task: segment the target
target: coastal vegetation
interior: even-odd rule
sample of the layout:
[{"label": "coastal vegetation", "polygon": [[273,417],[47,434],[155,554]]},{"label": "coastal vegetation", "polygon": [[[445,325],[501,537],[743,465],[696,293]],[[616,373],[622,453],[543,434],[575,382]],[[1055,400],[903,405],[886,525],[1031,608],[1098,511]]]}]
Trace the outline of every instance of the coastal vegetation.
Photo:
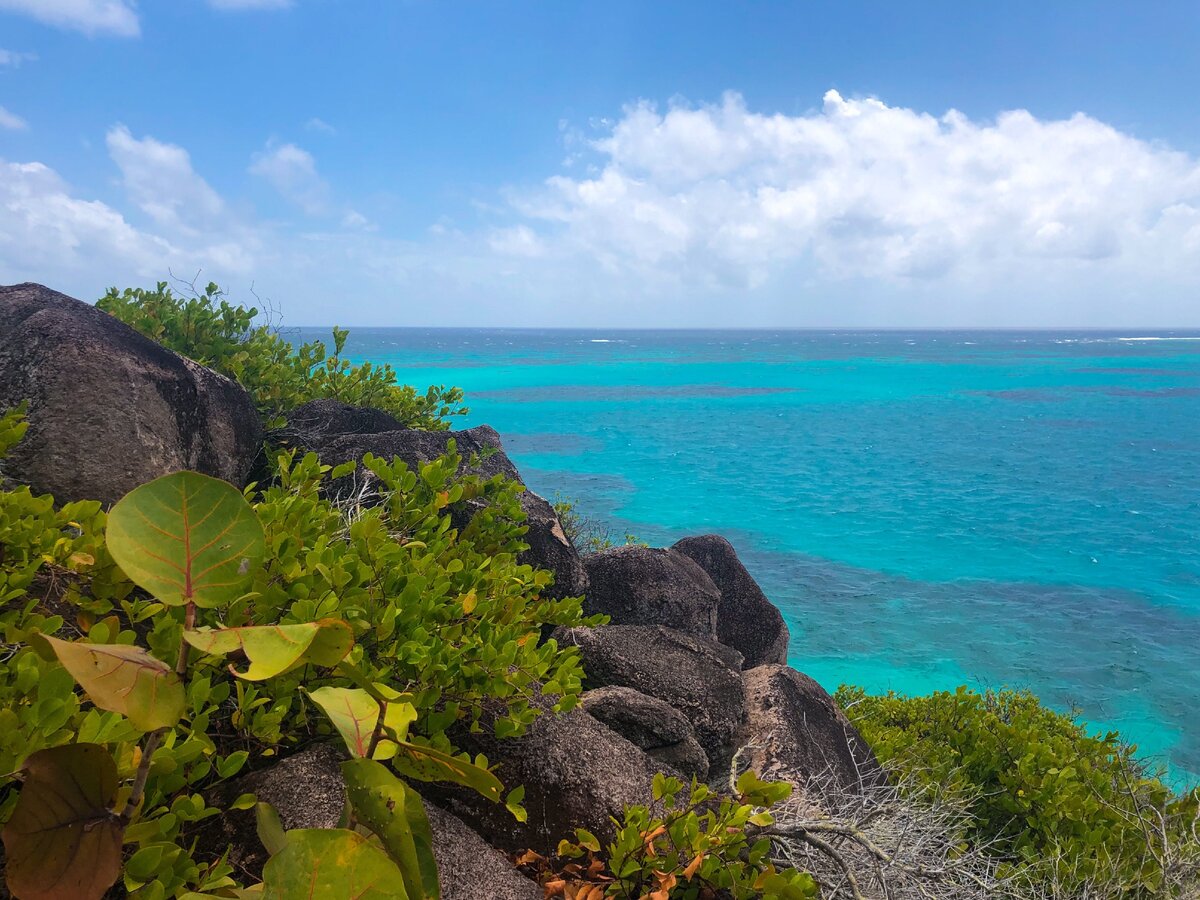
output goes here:
[{"label": "coastal vegetation", "polygon": [[[549,572],[518,559],[528,548],[520,486],[509,477],[479,475],[455,445],[419,466],[371,455],[333,468],[311,453],[271,448],[260,481],[242,489],[196,473],[173,473],[134,490],[108,512],[94,499],[63,503],[4,481],[4,458],[28,433],[27,407],[0,411],[0,771],[23,775],[0,784],[8,883],[20,900],[99,897],[113,880],[140,900],[298,896],[299,883],[337,898],[354,878],[358,897],[437,898],[456,872],[437,872],[424,802],[413,785],[445,783],[482,798],[514,824],[527,820],[525,788],[466,745],[476,731],[510,739],[578,706],[585,676],[580,647],[550,638],[553,628],[599,626],[580,598],[555,596]],[[649,803],[625,803],[606,838],[581,829],[553,848],[511,854],[553,896],[577,898],[900,898],[1051,897],[1066,900],[1194,900],[1200,877],[1200,797],[1171,791],[1114,733],[1100,737],[1024,692],[943,692],[924,697],[875,696],[844,686],[836,698],[887,774],[849,791],[809,779],[804,798],[733,763],[708,782],[655,777]],[[306,403],[331,400],[383,410],[402,426],[443,432],[463,409],[457,388],[399,386],[393,369],[344,359],[346,332],[294,346],[250,309],[230,303],[215,286],[183,298],[160,283],[155,290],[110,291],[98,305],[146,336],[239,382],[270,427]],[[242,778],[313,744],[344,745],[345,817],[338,828],[286,830],[275,811],[246,792],[215,800]],[[251,873],[234,866],[210,828],[238,810],[253,815],[270,860]],[[564,532],[586,553],[600,553],[638,539],[613,535],[561,496],[554,505]],[[334,497],[325,487],[358,472],[372,479],[374,502]],[[65,815],[45,817],[51,795],[67,798]],[[741,697],[741,671],[729,674]]]}]

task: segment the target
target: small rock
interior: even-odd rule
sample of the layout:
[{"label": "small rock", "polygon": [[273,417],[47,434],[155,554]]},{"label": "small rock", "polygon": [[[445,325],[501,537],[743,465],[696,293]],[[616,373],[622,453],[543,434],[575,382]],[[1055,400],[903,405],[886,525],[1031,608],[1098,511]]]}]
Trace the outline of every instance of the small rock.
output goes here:
[{"label": "small rock", "polygon": [[763,779],[788,781],[802,790],[819,791],[828,788],[845,792],[860,792],[865,787],[882,784],[884,776],[878,761],[857,730],[827,692],[811,678],[784,665],[768,665],[748,670],[743,675],[748,716],[746,763]]},{"label": "small rock", "polygon": [[607,726],[643,749],[650,755],[688,777],[694,776],[703,781],[707,778],[709,767],[708,759],[696,737],[694,729],[686,717],[664,701],[628,687],[611,685],[586,691],[581,698],[582,708]]},{"label": "small rock", "polygon": [[34,283],[0,287],[0,410],[29,400],[29,430],[4,463],[6,478],[29,484],[36,493],[52,493],[59,503],[92,498],[111,505],[133,489],[159,476],[190,468],[243,487],[261,447],[263,430],[252,399],[239,384],[163,347],[95,307]]},{"label": "small rock", "polygon": [[586,614],[607,614],[614,625],[664,626],[705,638],[716,639],[717,608],[722,596],[713,581],[692,559],[677,551],[629,545],[587,556],[585,562],[589,584],[584,606]]},{"label": "small rock", "polygon": [[720,778],[733,753],[746,717],[740,673],[742,657],[735,649],[662,626],[616,625],[594,628],[560,628],[553,634],[561,646],[574,645],[580,648],[588,687],[623,686],[663,701],[687,717],[709,761],[711,776]]},{"label": "small rock", "polygon": [[720,592],[721,598],[717,610],[716,632],[718,641],[735,648],[745,656],[745,668],[774,663],[786,663],[789,633],[781,613],[766,597],[759,586],[741,562],[730,542],[717,534],[686,538],[673,545],[672,549],[692,558],[710,577]]}]

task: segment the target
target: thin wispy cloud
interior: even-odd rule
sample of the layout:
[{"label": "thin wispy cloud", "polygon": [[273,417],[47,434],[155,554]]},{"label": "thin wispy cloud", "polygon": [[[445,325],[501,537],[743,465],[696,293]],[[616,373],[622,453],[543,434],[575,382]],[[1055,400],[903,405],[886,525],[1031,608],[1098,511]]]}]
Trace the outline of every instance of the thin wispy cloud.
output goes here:
[{"label": "thin wispy cloud", "polygon": [[37,54],[30,52],[20,52],[8,50],[0,48],[0,67],[16,68],[20,68],[23,64],[36,61],[38,58]]},{"label": "thin wispy cloud", "polygon": [[309,131],[330,135],[334,135],[338,132],[335,127],[322,119],[318,117],[311,117],[305,124],[305,129]]},{"label": "thin wispy cloud", "polygon": [[320,215],[326,211],[329,201],[329,187],[318,173],[314,157],[307,151],[291,143],[279,145],[270,145],[263,151],[255,155],[249,171],[267,181],[284,198],[310,215]]},{"label": "thin wispy cloud", "polygon": [[51,26],[79,31],[90,36],[107,35],[134,37],[140,35],[140,23],[133,0],[0,0],[0,11],[22,14]]},{"label": "thin wispy cloud", "polygon": [[23,118],[8,110],[4,107],[0,105],[0,129],[14,131],[27,130],[28,124]]}]

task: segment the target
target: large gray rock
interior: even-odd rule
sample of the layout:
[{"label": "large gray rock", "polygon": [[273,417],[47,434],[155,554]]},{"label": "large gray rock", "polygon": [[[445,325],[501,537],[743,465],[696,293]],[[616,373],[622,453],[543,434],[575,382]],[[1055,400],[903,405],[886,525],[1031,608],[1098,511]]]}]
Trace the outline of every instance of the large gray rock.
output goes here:
[{"label": "large gray rock", "polygon": [[586,614],[604,614],[610,617],[612,624],[657,626],[661,625],[706,638],[716,639],[717,608],[722,596],[711,578],[690,557],[672,550],[629,545],[587,556],[585,562],[589,584],[584,607]]},{"label": "large gray rock", "polygon": [[531,702],[544,712],[521,737],[496,739],[493,716],[484,715],[481,732],[471,733],[462,728],[453,735],[457,745],[473,754],[484,753],[507,789],[524,784],[527,821],[519,824],[502,805],[486,800],[473,791],[442,783],[417,785],[422,792],[463,820],[494,846],[511,851],[531,849],[548,856],[563,838],[572,838],[575,829],[582,827],[606,841],[616,837],[612,817],[620,817],[626,805],[652,803],[651,789],[654,775],[662,768],[655,759],[578,707],[562,715],[553,713],[549,697],[537,696]]},{"label": "large gray rock", "polygon": [[[452,439],[462,460],[461,474],[475,474],[488,478],[498,475],[523,484],[519,471],[505,453],[498,432],[485,425],[462,431],[424,431],[402,428],[394,418],[378,410],[355,407],[335,401],[323,400],[307,404],[288,414],[288,426],[272,436],[276,442],[306,452],[316,452],[322,463],[333,466],[360,459],[368,453],[389,460],[396,456],[413,469],[445,454]],[[527,488],[521,495],[521,505],[526,517],[528,550],[519,557],[520,562],[553,572],[556,583],[545,594],[550,597],[578,596],[587,589],[586,574],[578,553],[565,533],[551,504]],[[348,494],[370,489],[370,474],[360,468],[356,475],[347,477],[335,490]],[[469,514],[455,524],[464,526]]]},{"label": "large gray rock", "polygon": [[696,738],[695,731],[687,718],[664,701],[628,687],[611,685],[586,691],[581,698],[581,706],[591,715],[647,752],[651,756],[688,777],[707,779],[709,768],[707,756]]},{"label": "large gray rock", "polygon": [[767,665],[743,672],[748,719],[745,761],[763,779],[788,781],[809,794],[818,794],[824,790],[859,793],[863,788],[882,783],[884,776],[879,763],[857,730],[827,692],[811,678],[784,665]]},{"label": "large gray rock", "polygon": [[543,900],[544,893],[541,887],[518,872],[504,855],[489,845],[474,831],[458,818],[431,803],[425,803],[433,838],[433,850],[438,869],[442,900],[478,900],[485,897],[489,900]]},{"label": "large gray rock", "polygon": [[786,663],[789,633],[780,611],[768,600],[757,583],[742,564],[730,542],[718,535],[711,534],[686,538],[674,544],[672,548],[694,560],[710,577],[720,592],[721,597],[717,610],[716,634],[719,641],[736,649],[744,655],[746,669],[770,663]]},{"label": "large gray rock", "polygon": [[663,701],[688,718],[710,763],[710,774],[719,778],[731,758],[747,716],[740,673],[742,658],[738,652],[719,643],[660,626],[615,625],[592,628],[560,628],[554,633],[561,646],[572,645],[580,647],[587,687],[624,686]]},{"label": "large gray rock", "polygon": [[262,444],[262,427],[251,397],[235,382],[168,350],[94,307],[34,283],[0,287],[0,410],[29,400],[29,430],[4,463],[4,476],[55,496],[61,502],[92,498],[110,505],[134,488],[164,474],[189,468],[243,486]]}]

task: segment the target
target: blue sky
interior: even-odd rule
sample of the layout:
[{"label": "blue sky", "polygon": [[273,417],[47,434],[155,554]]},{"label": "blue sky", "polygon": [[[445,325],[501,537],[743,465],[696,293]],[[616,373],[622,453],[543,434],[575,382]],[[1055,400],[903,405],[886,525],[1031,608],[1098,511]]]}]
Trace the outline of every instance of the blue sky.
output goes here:
[{"label": "blue sky", "polygon": [[141,284],[198,269],[244,298],[252,284],[297,323],[495,325],[945,325],[1200,326],[1200,120],[1193,113],[1200,72],[1200,8],[1194,3],[504,3],[358,2],[347,0],[0,0],[0,282],[37,280],[90,299],[111,284]]}]

